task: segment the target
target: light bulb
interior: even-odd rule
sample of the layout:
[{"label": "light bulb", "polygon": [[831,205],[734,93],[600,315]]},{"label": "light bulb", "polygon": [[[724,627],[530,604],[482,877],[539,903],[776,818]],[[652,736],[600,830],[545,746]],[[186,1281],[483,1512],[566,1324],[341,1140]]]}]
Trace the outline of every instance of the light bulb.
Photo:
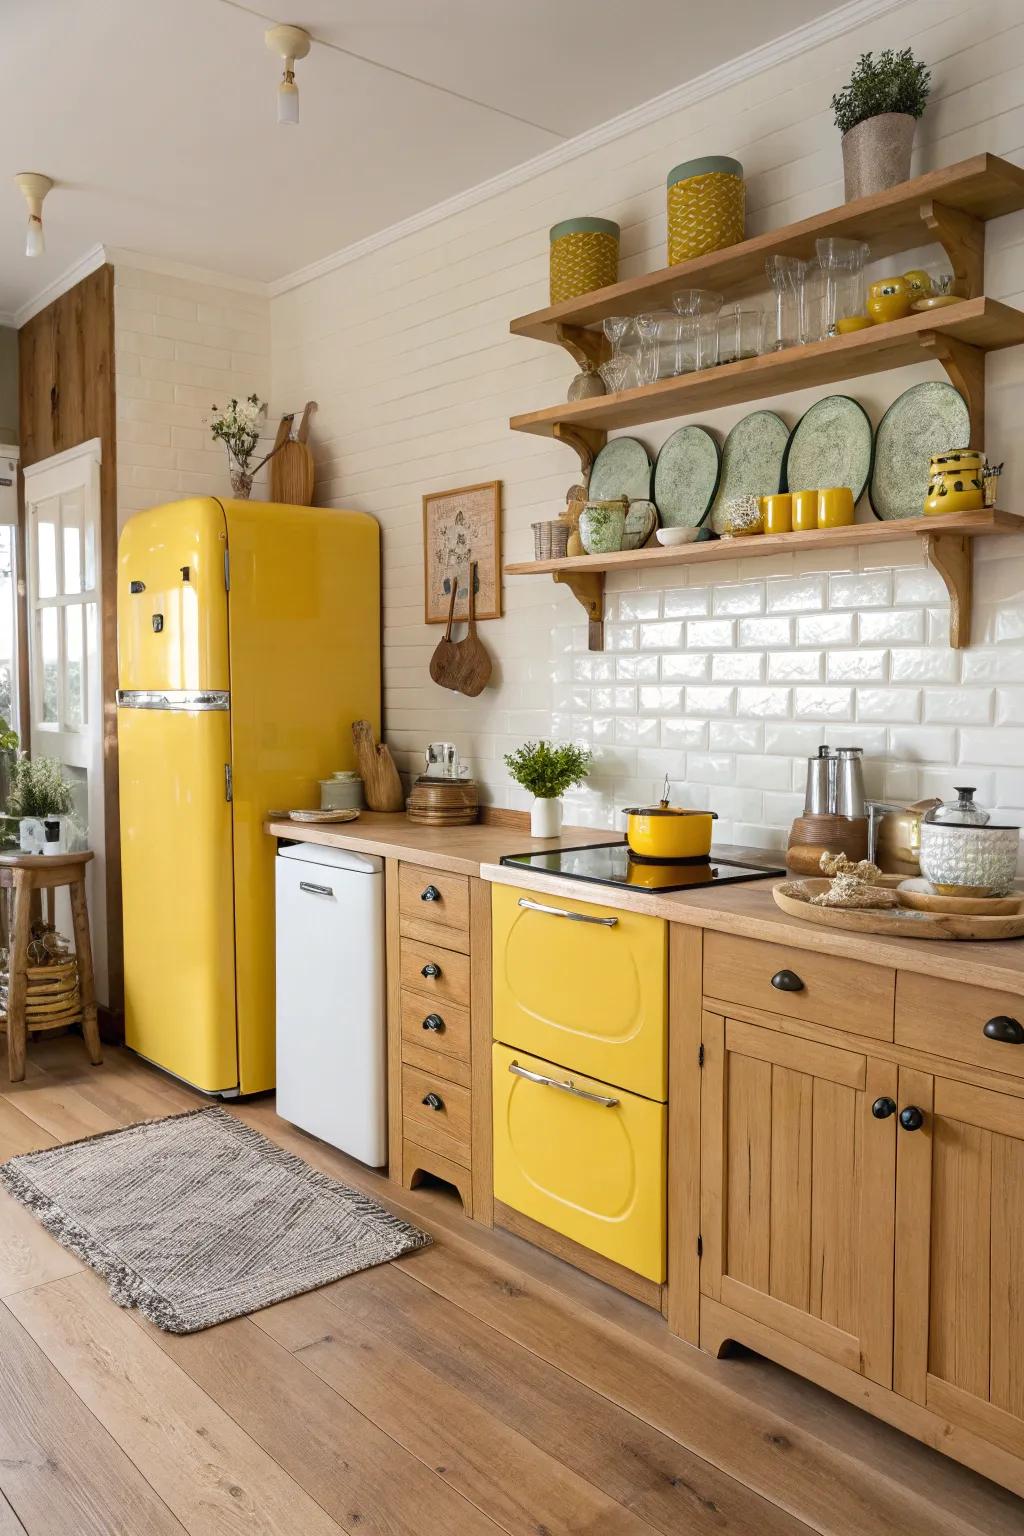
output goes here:
[{"label": "light bulb", "polygon": [[299,92],[290,71],[286,72],[278,87],[277,106],[277,122],[282,125],[296,125],[299,121]]},{"label": "light bulb", "polygon": [[29,216],[26,235],[25,253],[27,257],[34,257],[41,256],[45,250],[45,243],[42,222],[40,217],[34,214]]}]

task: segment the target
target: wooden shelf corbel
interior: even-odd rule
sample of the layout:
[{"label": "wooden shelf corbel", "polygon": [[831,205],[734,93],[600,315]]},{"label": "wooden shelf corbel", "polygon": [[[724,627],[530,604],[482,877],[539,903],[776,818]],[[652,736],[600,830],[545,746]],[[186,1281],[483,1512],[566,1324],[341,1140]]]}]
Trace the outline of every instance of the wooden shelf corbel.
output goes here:
[{"label": "wooden shelf corbel", "polygon": [[589,486],[589,479],[594,460],[607,440],[607,432],[602,429],[579,426],[570,423],[556,422],[552,428],[552,435],[557,441],[573,448],[580,460],[581,471],[585,488]]},{"label": "wooden shelf corbel", "polygon": [[555,328],[555,337],[557,341],[583,370],[595,369],[611,355],[611,346],[602,330],[592,330],[584,327],[567,324],[558,324]]},{"label": "wooden shelf corbel", "polygon": [[603,572],[570,571],[557,571],[552,574],[555,582],[567,585],[586,612],[588,619],[588,650],[593,651],[602,651],[604,647],[604,634],[603,629],[605,576]]},{"label": "wooden shelf corbel", "polygon": [[983,222],[967,212],[929,199],[920,205],[920,214],[928,232],[943,248],[950,261],[954,276],[953,292],[960,297],[973,298],[984,292],[984,267],[985,227]]},{"label": "wooden shelf corbel", "polygon": [[925,547],[928,563],[941,577],[948,592],[950,601],[949,620],[949,645],[955,649],[964,649],[970,644],[973,580],[973,540],[962,535],[937,533],[925,535]]},{"label": "wooden shelf corbel", "polygon": [[985,444],[985,352],[980,348],[939,332],[923,332],[919,338],[921,346],[941,363],[951,383],[963,396],[968,408],[970,420],[970,446],[983,451]]}]

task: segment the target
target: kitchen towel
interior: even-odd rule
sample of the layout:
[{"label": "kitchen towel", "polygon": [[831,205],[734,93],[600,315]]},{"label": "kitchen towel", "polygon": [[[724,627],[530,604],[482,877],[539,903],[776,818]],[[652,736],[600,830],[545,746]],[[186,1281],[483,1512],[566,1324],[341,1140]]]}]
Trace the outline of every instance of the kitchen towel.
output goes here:
[{"label": "kitchen towel", "polygon": [[187,1334],[259,1309],[430,1244],[429,1235],[394,1216],[377,1201],[317,1171],[220,1107],[206,1107],[15,1157],[0,1167],[0,1181],[61,1243],[107,1279],[112,1299],[121,1306],[135,1307],[164,1331]]}]

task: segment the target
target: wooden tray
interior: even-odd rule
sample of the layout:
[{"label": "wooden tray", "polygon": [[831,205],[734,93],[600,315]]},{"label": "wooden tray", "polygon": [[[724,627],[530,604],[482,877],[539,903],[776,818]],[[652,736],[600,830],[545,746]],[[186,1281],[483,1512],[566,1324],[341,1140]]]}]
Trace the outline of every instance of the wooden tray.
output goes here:
[{"label": "wooden tray", "polygon": [[906,908],[890,909],[856,909],[813,907],[806,896],[792,894],[798,885],[811,895],[827,888],[831,882],[825,879],[796,881],[786,881],[774,886],[772,892],[776,905],[786,914],[825,928],[918,939],[985,941],[1024,937],[1024,913],[1013,916],[979,917],[919,912]]},{"label": "wooden tray", "polygon": [[286,813],[288,819],[300,823],[320,825],[343,823],[357,819],[360,813],[356,808],[329,810],[291,810]]},{"label": "wooden tray", "polygon": [[988,917],[1017,915],[1024,911],[1024,892],[1016,892],[1000,897],[974,897],[947,895],[934,890],[931,884],[922,877],[903,880],[897,889],[901,905],[917,910],[945,914]]}]

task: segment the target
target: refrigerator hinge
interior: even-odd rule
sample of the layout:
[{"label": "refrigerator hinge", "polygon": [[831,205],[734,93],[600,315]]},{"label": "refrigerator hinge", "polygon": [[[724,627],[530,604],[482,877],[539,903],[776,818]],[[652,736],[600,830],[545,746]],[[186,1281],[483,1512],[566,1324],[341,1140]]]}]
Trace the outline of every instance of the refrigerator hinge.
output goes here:
[{"label": "refrigerator hinge", "polygon": [[703,1042],[701,1042],[698,1051],[698,1066],[703,1067],[705,1060],[705,1048]]},{"label": "refrigerator hinge", "polygon": [[229,553],[225,547],[224,556],[224,581],[226,591],[230,591],[230,576]]},{"label": "refrigerator hinge", "polygon": [[232,802],[233,798],[233,778],[232,767],[230,763],[225,763],[224,768],[225,801]]}]

